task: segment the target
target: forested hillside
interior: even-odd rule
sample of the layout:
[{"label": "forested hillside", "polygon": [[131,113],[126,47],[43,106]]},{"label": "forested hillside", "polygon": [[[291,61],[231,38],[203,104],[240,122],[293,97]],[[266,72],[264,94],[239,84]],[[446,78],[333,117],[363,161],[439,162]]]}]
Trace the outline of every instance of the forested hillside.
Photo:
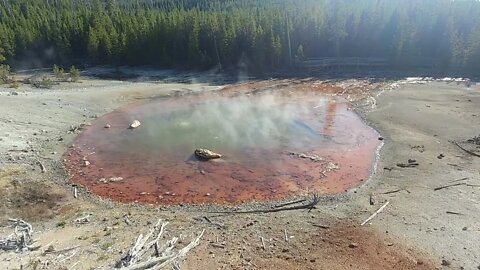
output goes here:
[{"label": "forested hillside", "polygon": [[408,67],[428,62],[441,70],[466,70],[476,72],[480,71],[480,2],[471,0],[283,0],[63,0],[2,0],[0,6],[0,60],[15,66],[49,65],[56,63],[88,62],[94,64],[113,64],[154,65],[160,67],[180,66],[190,68],[207,69],[221,64],[223,68],[244,65],[255,71],[264,71],[287,67],[306,58],[323,57],[377,57],[388,58],[395,67]]}]

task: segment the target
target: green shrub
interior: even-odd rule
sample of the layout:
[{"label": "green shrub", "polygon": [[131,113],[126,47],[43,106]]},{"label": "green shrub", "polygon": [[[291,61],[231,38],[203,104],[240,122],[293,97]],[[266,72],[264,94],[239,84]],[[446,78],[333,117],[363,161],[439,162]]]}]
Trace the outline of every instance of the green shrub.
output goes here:
[{"label": "green shrub", "polygon": [[53,72],[56,78],[61,81],[65,80],[65,74],[64,69],[56,65],[54,65],[53,68]]},{"label": "green shrub", "polygon": [[69,73],[71,81],[76,82],[80,79],[80,72],[75,66],[71,66]]},{"label": "green shrub", "polygon": [[20,83],[17,81],[13,81],[9,86],[9,88],[13,88],[16,89],[20,87]]},{"label": "green shrub", "polygon": [[48,76],[44,76],[39,80],[37,80],[32,83],[34,87],[39,88],[44,88],[48,89],[52,88],[52,87],[54,83]]},{"label": "green shrub", "polygon": [[10,66],[6,65],[0,65],[0,84],[4,84],[10,82],[11,80],[10,76],[11,74]]}]

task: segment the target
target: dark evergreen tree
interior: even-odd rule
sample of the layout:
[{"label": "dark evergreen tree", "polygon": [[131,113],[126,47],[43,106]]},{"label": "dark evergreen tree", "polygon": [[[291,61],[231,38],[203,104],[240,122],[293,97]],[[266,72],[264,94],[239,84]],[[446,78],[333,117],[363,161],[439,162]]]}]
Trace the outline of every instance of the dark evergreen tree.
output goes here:
[{"label": "dark evergreen tree", "polygon": [[55,63],[66,65],[82,61],[98,64],[154,65],[160,67],[181,66],[191,68],[209,69],[215,66],[234,68],[241,65],[255,71],[273,70],[289,66],[291,62],[298,63],[304,59],[322,57],[380,57],[389,59],[396,67],[415,67],[429,63],[443,70],[469,70],[480,73],[480,2],[472,0],[455,1],[447,0],[220,0],[58,0],[54,1],[38,0],[5,0],[0,2],[0,60],[12,64],[35,62],[49,67]]}]

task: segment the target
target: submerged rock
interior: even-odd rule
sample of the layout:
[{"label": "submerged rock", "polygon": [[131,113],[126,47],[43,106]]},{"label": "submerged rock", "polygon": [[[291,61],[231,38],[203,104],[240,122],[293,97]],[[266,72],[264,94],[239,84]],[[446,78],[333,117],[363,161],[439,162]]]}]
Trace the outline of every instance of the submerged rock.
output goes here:
[{"label": "submerged rock", "polygon": [[195,156],[201,159],[207,160],[220,158],[223,156],[219,154],[211,151],[207,149],[203,149],[199,148],[194,151]]},{"label": "submerged rock", "polygon": [[132,129],[138,128],[141,124],[140,121],[136,120],[134,120],[130,126],[129,128]]}]

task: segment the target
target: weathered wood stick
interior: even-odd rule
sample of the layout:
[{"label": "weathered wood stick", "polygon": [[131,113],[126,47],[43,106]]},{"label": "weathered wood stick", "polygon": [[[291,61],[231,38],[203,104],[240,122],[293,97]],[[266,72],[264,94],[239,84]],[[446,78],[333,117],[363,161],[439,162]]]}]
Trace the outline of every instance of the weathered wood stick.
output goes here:
[{"label": "weathered wood stick", "polygon": [[221,249],[225,248],[225,245],[214,243],[209,244],[213,247],[219,248],[223,248]]},{"label": "weathered wood stick", "polygon": [[403,189],[395,189],[397,190],[393,190],[382,193],[383,194],[385,195],[390,194],[396,193],[405,190]]},{"label": "weathered wood stick", "polygon": [[177,255],[170,259],[166,261],[161,264],[154,267],[153,269],[162,269],[167,265],[173,262],[179,258],[182,257],[184,257],[190,250],[199,245],[201,237],[202,237],[205,231],[206,230],[203,230],[198,237],[194,240],[188,245],[180,250],[177,254]]},{"label": "weathered wood stick", "polygon": [[462,150],[471,155],[478,157],[480,157],[480,154],[475,153],[467,149],[466,149],[463,147],[458,143],[454,141],[451,142],[453,143]]},{"label": "weathered wood stick", "polygon": [[285,241],[288,242],[288,237],[286,229],[284,229],[284,233]]},{"label": "weathered wood stick", "polygon": [[293,202],[288,202],[280,204],[274,206],[274,208],[278,208],[288,206],[294,204],[296,204],[301,203],[306,201],[306,199],[299,199],[301,200],[291,201]]},{"label": "weathered wood stick", "polygon": [[450,183],[453,183],[467,180],[470,178],[467,177],[465,177],[463,178],[451,181]]},{"label": "weathered wood stick", "polygon": [[165,256],[156,258],[155,258],[149,261],[141,263],[127,267],[123,268],[120,269],[124,270],[142,270],[151,268],[156,265],[168,261],[176,256],[173,254]]},{"label": "weathered wood stick", "polygon": [[76,246],[56,251],[45,251],[44,254],[59,254],[68,252],[76,249],[80,247],[80,245],[78,245]]},{"label": "weathered wood stick", "polygon": [[37,162],[39,165],[41,169],[41,172],[44,173],[46,172],[46,168],[38,159]]},{"label": "weathered wood stick", "polygon": [[262,246],[263,250],[266,250],[266,247],[265,242],[263,237],[261,237]]},{"label": "weathered wood stick", "polygon": [[460,215],[465,215],[463,214],[458,212],[450,211],[446,211],[447,214]]},{"label": "weathered wood stick", "polygon": [[317,227],[324,229],[328,229],[331,227],[327,225],[317,224],[312,224],[312,226]]},{"label": "weathered wood stick", "polygon": [[455,184],[451,184],[442,186],[435,188],[434,187],[434,191],[436,191],[451,187],[463,185],[465,185],[468,183],[457,183]]},{"label": "weathered wood stick", "polygon": [[271,209],[258,210],[242,211],[223,211],[211,212],[209,213],[230,214],[245,214],[264,213],[268,213],[286,211],[297,210],[304,209],[308,209],[310,213],[311,209],[315,209],[315,207],[320,201],[320,197],[319,199],[318,195],[314,195],[312,202],[308,204],[298,205],[300,206],[287,207]]},{"label": "weathered wood stick", "polygon": [[384,210],[386,206],[391,202],[388,201],[374,213],[363,222],[362,221],[361,226],[365,225],[365,224],[371,220],[378,214]]}]

